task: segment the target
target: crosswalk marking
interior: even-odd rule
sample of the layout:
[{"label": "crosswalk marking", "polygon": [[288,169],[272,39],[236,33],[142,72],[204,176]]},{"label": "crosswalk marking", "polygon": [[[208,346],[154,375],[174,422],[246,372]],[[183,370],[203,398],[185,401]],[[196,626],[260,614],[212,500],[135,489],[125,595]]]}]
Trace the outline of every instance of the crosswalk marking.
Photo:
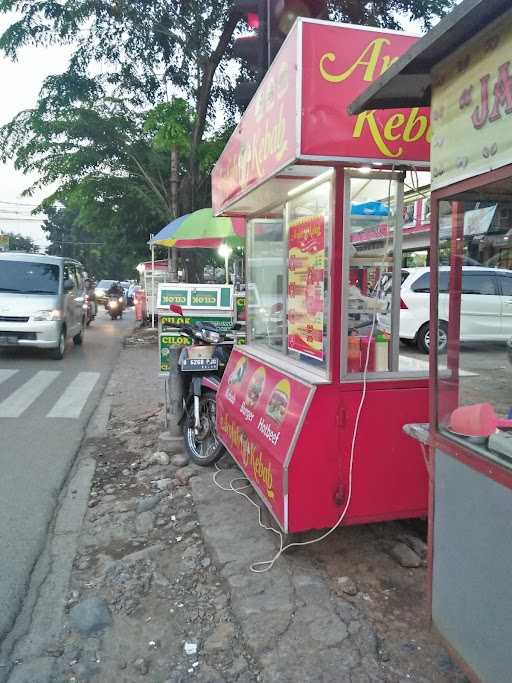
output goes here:
[{"label": "crosswalk marking", "polygon": [[29,407],[34,403],[37,399],[61,373],[61,371],[39,371],[32,377],[15,391],[6,399],[0,403],[0,418],[17,418]]},{"label": "crosswalk marking", "polygon": [[0,384],[7,380],[19,371],[15,370],[0,369]]},{"label": "crosswalk marking", "polygon": [[52,409],[46,416],[50,418],[78,418],[94,387],[100,376],[99,372],[80,372],[68,386],[62,395]]}]

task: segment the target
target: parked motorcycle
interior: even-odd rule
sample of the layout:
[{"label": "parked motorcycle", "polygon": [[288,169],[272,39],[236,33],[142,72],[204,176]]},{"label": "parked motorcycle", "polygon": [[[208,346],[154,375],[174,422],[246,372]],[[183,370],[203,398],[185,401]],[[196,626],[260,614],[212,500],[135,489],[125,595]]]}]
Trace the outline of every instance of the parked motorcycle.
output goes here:
[{"label": "parked motorcycle", "polygon": [[112,320],[114,320],[118,318],[122,318],[124,305],[124,298],[114,295],[110,295],[105,304],[105,309],[109,314]]},{"label": "parked motorcycle", "polygon": [[94,319],[96,315],[96,304],[94,300],[94,296],[92,295],[86,294],[84,298],[84,302],[83,307],[85,315],[86,326],[89,326]]},{"label": "parked motorcycle", "polygon": [[[198,322],[192,325],[186,324],[180,326],[180,332],[192,340],[192,345],[183,348],[180,354],[179,364],[183,382],[183,414],[179,422],[182,426],[186,451],[193,462],[202,466],[212,465],[224,455],[225,450],[217,435],[216,428],[216,396],[223,373],[234,345],[234,338],[230,339],[219,331],[212,323]],[[183,315],[179,306],[171,306],[172,312]]]}]

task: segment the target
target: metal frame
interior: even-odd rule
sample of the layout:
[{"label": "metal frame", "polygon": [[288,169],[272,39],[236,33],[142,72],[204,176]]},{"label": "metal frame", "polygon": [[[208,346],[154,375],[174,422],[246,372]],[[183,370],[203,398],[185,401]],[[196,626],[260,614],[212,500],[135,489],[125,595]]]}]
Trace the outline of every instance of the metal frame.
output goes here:
[{"label": "metal frame", "polygon": [[395,226],[393,233],[393,271],[392,294],[392,308],[391,371],[368,372],[367,378],[372,381],[405,380],[427,378],[428,371],[399,371],[399,334],[394,334],[394,330],[399,330],[400,310],[399,312],[400,285],[402,230],[403,185],[401,172],[384,170],[361,174],[357,169],[345,169],[344,179],[343,236],[343,275],[341,297],[342,323],[341,328],[341,356],[340,379],[343,383],[360,383],[364,373],[347,373],[347,345],[346,340],[348,336],[348,312],[345,306],[348,297],[350,262],[350,236],[348,228],[351,218],[351,206],[350,183],[353,178],[358,178],[372,180],[388,180],[397,182]]},{"label": "metal frame", "polygon": [[[488,456],[484,450],[467,443],[463,444],[445,434],[438,429],[438,391],[439,385],[437,344],[432,344],[430,350],[429,360],[430,368],[429,384],[430,388],[430,442],[431,448],[441,450],[475,470],[507,488],[512,489],[512,469]],[[438,263],[439,245],[439,202],[449,199],[456,195],[483,187],[491,183],[512,178],[512,163],[496,170],[492,171],[460,181],[432,192],[431,199],[431,263]],[[435,335],[438,322],[438,268],[431,267],[430,333]]]}]

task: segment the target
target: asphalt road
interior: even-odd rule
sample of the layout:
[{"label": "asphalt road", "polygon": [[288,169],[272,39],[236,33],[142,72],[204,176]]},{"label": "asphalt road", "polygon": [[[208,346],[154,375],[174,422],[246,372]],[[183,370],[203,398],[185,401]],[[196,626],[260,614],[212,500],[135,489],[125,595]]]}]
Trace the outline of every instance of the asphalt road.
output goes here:
[{"label": "asphalt road", "polygon": [[22,604],[32,569],[44,545],[59,492],[77,453],[88,421],[100,398],[119,352],[122,337],[134,324],[133,312],[129,311],[122,320],[111,321],[102,309],[87,330],[83,346],[77,347],[69,340],[64,359],[60,361],[49,360],[42,350],[0,350],[0,643],[9,631]]}]

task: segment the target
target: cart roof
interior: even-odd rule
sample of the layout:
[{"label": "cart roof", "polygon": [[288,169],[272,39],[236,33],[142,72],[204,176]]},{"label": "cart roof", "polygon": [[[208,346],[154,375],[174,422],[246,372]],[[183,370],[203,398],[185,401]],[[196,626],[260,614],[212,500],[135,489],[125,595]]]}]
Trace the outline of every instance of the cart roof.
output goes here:
[{"label": "cart roof", "polygon": [[350,114],[357,114],[363,111],[374,109],[385,109],[399,107],[429,106],[431,96],[431,72],[433,67],[452,53],[493,21],[510,9],[510,0],[465,0],[443,19],[419,41],[415,44],[378,79],[374,82],[347,107]]}]

